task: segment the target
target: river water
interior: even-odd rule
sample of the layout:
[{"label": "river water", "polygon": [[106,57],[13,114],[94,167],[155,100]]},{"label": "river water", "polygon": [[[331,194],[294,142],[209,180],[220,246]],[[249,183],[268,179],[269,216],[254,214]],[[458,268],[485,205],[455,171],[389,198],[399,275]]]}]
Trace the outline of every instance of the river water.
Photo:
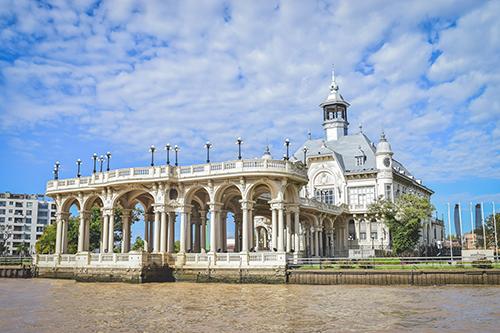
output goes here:
[{"label": "river water", "polygon": [[0,279],[0,332],[211,332],[346,332],[350,331],[395,332],[407,331],[428,332],[500,332],[500,287],[464,286],[424,287],[394,286],[323,286],[301,285],[262,285],[163,283],[139,284],[109,283],[79,283],[67,280],[29,279]]}]

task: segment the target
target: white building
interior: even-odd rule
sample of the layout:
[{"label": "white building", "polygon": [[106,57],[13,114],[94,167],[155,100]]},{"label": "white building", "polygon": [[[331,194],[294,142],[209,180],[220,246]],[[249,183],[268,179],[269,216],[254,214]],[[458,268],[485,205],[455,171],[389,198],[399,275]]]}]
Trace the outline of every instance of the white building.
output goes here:
[{"label": "white building", "polygon": [[6,254],[17,254],[18,247],[24,244],[28,247],[30,253],[34,253],[36,241],[42,234],[46,226],[55,222],[56,205],[49,198],[39,194],[14,194],[7,192],[0,194],[0,224],[6,230],[9,237],[5,240]]},{"label": "white building", "polygon": [[[346,240],[350,249],[380,249],[389,250],[389,232],[382,220],[368,214],[368,206],[378,198],[394,200],[403,193],[412,193],[429,198],[434,193],[395,159],[391,146],[383,132],[378,143],[374,143],[360,130],[356,133],[350,135],[348,117],[350,104],[341,95],[333,71],[329,96],[320,106],[323,110],[323,119],[324,137],[320,139],[308,139],[294,154],[295,160],[301,160],[307,164],[309,184],[301,191],[301,196],[318,200],[328,204],[348,206],[348,214],[338,217],[342,222],[336,224],[342,231],[334,233],[336,246],[336,255],[345,255]],[[421,245],[435,245],[436,241],[443,239],[444,227],[442,222],[430,219],[423,222],[421,237]]]}]

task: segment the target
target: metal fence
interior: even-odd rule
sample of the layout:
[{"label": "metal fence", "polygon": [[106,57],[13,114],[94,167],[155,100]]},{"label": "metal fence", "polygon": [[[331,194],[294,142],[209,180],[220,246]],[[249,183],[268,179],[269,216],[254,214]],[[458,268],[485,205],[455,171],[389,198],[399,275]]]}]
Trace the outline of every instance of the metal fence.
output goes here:
[{"label": "metal fence", "polygon": [[32,257],[30,256],[2,256],[4,257],[0,257],[0,265],[31,265],[32,263]]}]

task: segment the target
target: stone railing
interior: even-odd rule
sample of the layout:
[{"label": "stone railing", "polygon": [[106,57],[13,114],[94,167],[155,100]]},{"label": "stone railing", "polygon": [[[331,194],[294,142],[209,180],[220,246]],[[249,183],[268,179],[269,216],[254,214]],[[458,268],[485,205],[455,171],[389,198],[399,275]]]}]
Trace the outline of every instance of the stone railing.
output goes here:
[{"label": "stone railing", "polygon": [[91,187],[113,183],[125,183],[131,181],[150,181],[167,179],[180,180],[186,180],[223,175],[231,175],[245,173],[283,173],[300,177],[307,181],[307,170],[301,163],[294,163],[289,161],[275,160],[256,159],[254,160],[241,160],[186,166],[159,166],[119,169],[96,173],[91,176],[67,179],[53,180],[47,182],[47,193]]},{"label": "stone railing", "polygon": [[215,268],[219,267],[228,268],[257,267],[280,267],[286,264],[287,253],[267,252],[231,253],[187,253],[181,256],[178,256],[176,265],[179,267],[188,268]]},{"label": "stone railing", "polygon": [[307,208],[312,209],[323,212],[338,215],[342,213],[347,211],[347,207],[344,203],[338,206],[324,203],[319,201],[315,199],[304,198],[300,198],[300,204],[301,208]]},{"label": "stone railing", "polygon": [[144,266],[153,265],[161,266],[174,264],[175,260],[175,254],[149,254],[145,252],[113,253],[92,253],[82,252],[84,253],[72,254],[41,254],[33,256],[33,262],[36,266],[41,267],[101,267],[106,268],[110,267],[123,268],[140,268]]}]

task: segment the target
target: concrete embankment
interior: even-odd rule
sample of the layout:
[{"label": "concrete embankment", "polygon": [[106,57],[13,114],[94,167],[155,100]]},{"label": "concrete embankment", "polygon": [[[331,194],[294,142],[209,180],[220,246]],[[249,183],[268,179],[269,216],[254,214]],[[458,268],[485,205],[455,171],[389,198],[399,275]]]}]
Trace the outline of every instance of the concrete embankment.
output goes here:
[{"label": "concrete embankment", "polygon": [[30,266],[20,266],[16,265],[8,266],[10,265],[6,265],[4,266],[0,266],[0,277],[3,278],[31,278],[32,276],[32,270]]},{"label": "concrete embankment", "polygon": [[287,283],[294,284],[331,285],[353,284],[376,285],[436,285],[459,284],[467,284],[500,285],[500,270],[496,269],[480,270],[482,269],[473,269],[467,270],[386,270],[382,271],[368,270],[287,270]]}]

